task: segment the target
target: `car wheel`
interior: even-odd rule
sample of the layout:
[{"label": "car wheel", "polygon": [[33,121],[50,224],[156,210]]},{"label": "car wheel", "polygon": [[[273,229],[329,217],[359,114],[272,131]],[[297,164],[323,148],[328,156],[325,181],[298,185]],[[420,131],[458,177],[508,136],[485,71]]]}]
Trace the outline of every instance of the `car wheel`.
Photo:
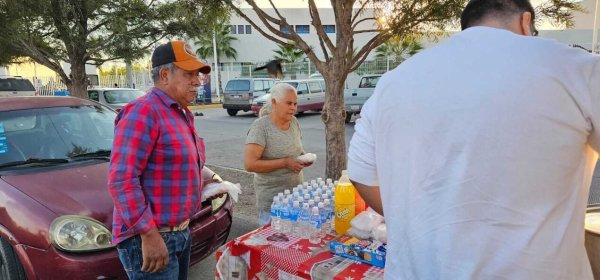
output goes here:
[{"label": "car wheel", "polygon": [[19,260],[10,244],[6,241],[0,237],[0,279],[7,280],[17,280],[26,279],[24,271],[22,266]]},{"label": "car wheel", "polygon": [[345,121],[345,123],[350,123],[352,118],[352,115],[354,114],[346,112]]},{"label": "car wheel", "polygon": [[227,112],[229,116],[236,116],[238,111],[239,110],[233,109],[227,109]]}]

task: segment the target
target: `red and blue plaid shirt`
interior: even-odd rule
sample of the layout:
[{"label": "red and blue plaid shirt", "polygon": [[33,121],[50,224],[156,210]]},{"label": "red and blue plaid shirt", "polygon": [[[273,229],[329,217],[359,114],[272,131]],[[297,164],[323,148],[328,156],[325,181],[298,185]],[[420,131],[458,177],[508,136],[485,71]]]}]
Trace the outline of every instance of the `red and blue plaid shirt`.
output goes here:
[{"label": "red and blue plaid shirt", "polygon": [[109,170],[109,189],[115,206],[113,213],[113,245],[133,236],[164,226],[177,226],[193,215],[200,207],[201,170],[205,161],[203,140],[195,133],[193,114],[186,108],[182,108],[171,98],[157,88],[153,88],[150,92],[125,106],[119,113],[115,121],[115,134]]}]

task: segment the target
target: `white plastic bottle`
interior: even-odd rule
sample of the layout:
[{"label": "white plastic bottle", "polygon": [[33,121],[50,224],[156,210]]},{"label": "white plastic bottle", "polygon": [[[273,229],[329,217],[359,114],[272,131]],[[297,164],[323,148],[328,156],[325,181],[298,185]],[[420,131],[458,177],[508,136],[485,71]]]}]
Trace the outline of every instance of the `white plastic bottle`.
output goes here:
[{"label": "white plastic bottle", "polygon": [[311,212],[310,219],[310,231],[309,242],[313,244],[317,244],[321,243],[320,216],[318,207],[313,207]]},{"label": "white plastic bottle", "polygon": [[335,222],[334,216],[333,218],[334,213],[334,209],[330,199],[325,199],[324,202],[324,211],[326,212],[327,228],[326,234],[332,234],[333,230],[335,227],[334,220]]}]

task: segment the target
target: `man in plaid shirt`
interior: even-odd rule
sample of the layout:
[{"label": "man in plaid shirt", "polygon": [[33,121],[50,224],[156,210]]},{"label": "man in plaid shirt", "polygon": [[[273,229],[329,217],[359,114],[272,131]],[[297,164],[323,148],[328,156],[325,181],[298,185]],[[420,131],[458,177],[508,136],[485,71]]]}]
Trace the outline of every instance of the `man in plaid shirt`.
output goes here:
[{"label": "man in plaid shirt", "polygon": [[115,135],[109,171],[109,189],[115,206],[113,216],[113,243],[117,243],[119,257],[130,279],[186,279],[189,265],[191,243],[188,225],[190,218],[200,207],[200,185],[215,181],[220,181],[220,177],[204,166],[205,158],[203,141],[195,132],[193,115],[187,107],[195,98],[200,83],[199,73],[208,74],[211,69],[194,55],[191,47],[182,41],[172,41],[156,48],[152,56],[152,75],[155,87],[144,96],[130,103],[120,111],[115,121]]}]

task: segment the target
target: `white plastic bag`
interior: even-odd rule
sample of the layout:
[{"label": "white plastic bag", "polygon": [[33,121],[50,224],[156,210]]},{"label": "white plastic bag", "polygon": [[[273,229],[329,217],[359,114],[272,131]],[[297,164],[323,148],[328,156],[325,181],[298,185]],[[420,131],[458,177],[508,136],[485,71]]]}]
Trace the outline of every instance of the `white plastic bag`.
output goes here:
[{"label": "white plastic bag", "polygon": [[203,202],[209,198],[213,196],[227,192],[236,203],[238,200],[238,195],[241,194],[241,185],[238,183],[234,184],[228,181],[224,181],[220,183],[211,183],[205,186],[202,191],[201,196],[201,201]]},{"label": "white plastic bag", "polygon": [[312,153],[308,153],[301,155],[296,158],[301,161],[306,164],[310,163],[313,163],[317,158],[316,154]]},{"label": "white plastic bag", "polygon": [[369,231],[364,231],[351,227],[347,232],[347,234],[358,238],[361,239],[369,239],[371,236],[371,232]]},{"label": "white plastic bag", "polygon": [[366,209],[368,210],[362,212],[356,216],[351,220],[351,226],[359,230],[363,231],[370,232],[377,226],[384,222],[384,217],[380,215],[370,208]]},{"label": "white plastic bag", "polygon": [[371,233],[371,234],[374,239],[384,243],[387,243],[387,228],[385,223],[382,223],[374,228]]}]

